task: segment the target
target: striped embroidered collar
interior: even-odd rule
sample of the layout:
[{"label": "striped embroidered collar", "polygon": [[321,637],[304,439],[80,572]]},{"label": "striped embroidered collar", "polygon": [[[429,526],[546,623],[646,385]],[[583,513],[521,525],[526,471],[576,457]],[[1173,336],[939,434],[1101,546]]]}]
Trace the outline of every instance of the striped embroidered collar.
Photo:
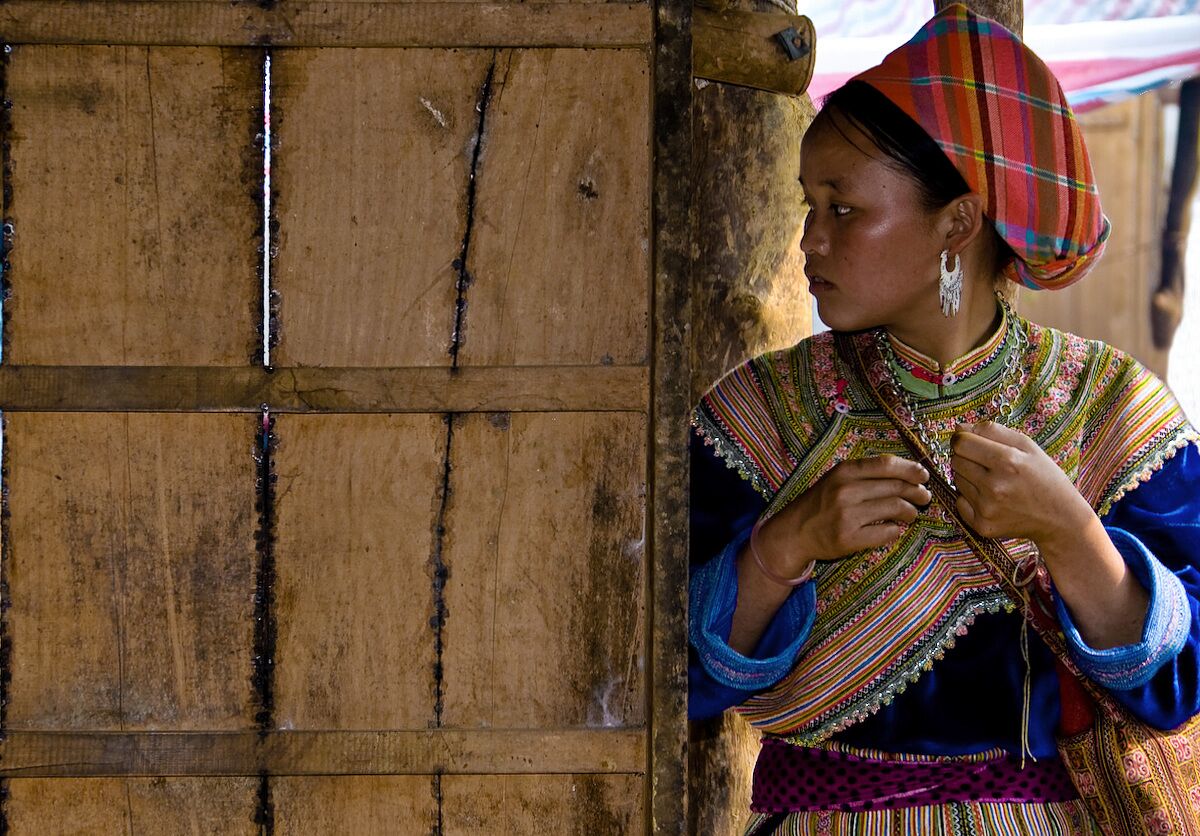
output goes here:
[{"label": "striped embroidered collar", "polygon": [[1012,346],[1008,338],[1010,327],[1008,315],[1001,306],[1001,320],[995,331],[977,347],[961,357],[944,365],[889,334],[894,356],[889,362],[896,379],[907,389],[919,398],[926,399],[961,395],[988,384],[1004,371],[1006,358]]}]

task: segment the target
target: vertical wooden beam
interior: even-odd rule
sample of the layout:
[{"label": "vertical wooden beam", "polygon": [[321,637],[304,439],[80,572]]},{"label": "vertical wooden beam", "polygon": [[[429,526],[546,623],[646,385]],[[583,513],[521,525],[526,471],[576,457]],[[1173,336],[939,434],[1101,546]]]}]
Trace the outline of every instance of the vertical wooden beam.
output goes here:
[{"label": "vertical wooden beam", "polygon": [[[791,96],[711,82],[694,91],[693,165],[696,194],[696,234],[692,281],[691,402],[728,370],[761,352],[790,345],[811,334],[812,312],[799,244],[806,209],[799,184],[800,141],[815,112],[808,95]],[[742,833],[749,814],[750,778],[759,746],[758,736],[743,719],[729,712],[721,717],[691,724],[689,740],[689,832],[706,836],[735,836]],[[769,0],[741,0],[738,8],[759,13],[780,11]]]},{"label": "vertical wooden beam", "polygon": [[693,230],[692,173],[692,124],[691,3],[686,0],[658,0],[655,7],[654,80],[654,170],[653,199],[654,237],[654,339],[652,383],[651,547],[650,588],[650,744],[647,794],[649,818],[646,831],[658,834],[683,834],[686,826],[686,709],[688,534],[688,504],[687,419],[690,409],[691,246]]}]

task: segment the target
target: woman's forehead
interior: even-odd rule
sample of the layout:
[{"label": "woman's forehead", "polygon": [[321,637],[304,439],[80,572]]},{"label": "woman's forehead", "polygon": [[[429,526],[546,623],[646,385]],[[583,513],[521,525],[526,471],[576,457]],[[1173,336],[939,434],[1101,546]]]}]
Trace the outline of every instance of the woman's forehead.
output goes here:
[{"label": "woman's forehead", "polygon": [[880,168],[885,170],[895,176],[894,167],[890,166],[883,154],[863,132],[845,119],[840,119],[835,123],[828,114],[812,123],[802,140],[800,167],[802,180],[808,185],[820,183],[836,184],[830,181],[842,181],[850,178],[878,176]]}]

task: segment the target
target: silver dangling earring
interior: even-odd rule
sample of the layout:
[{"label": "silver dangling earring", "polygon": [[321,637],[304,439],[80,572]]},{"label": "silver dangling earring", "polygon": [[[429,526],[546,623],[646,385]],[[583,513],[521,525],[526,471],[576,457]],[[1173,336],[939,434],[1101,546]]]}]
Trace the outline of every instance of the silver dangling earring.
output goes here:
[{"label": "silver dangling earring", "polygon": [[963,273],[961,261],[957,254],[953,255],[954,260],[952,269],[947,263],[949,255],[948,250],[943,250],[940,255],[939,297],[943,316],[952,317],[959,311],[963,281]]}]

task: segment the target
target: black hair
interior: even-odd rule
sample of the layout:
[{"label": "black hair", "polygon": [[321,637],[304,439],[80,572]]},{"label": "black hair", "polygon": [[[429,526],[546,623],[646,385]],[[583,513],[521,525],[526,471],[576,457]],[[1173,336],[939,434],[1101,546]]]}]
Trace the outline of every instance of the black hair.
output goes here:
[{"label": "black hair", "polygon": [[848,141],[853,141],[834,117],[839,115],[864,134],[888,159],[893,165],[912,179],[919,186],[923,204],[930,210],[937,209],[970,191],[968,184],[937,144],[921,126],[877,89],[864,81],[851,81],[826,96],[817,120],[826,121]]}]

